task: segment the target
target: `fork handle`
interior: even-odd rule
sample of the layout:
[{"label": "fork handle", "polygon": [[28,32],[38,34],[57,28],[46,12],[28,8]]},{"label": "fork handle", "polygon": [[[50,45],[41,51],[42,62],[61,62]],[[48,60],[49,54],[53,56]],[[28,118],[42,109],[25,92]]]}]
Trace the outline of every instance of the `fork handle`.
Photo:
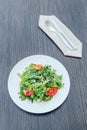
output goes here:
[{"label": "fork handle", "polygon": [[69,49],[73,50],[77,50],[77,47],[72,43],[71,43],[70,39],[66,37],[63,33],[58,33],[56,30],[56,33],[61,40]]},{"label": "fork handle", "polygon": [[77,46],[66,36],[68,35],[66,35],[62,33],[62,34],[65,39],[74,50],[77,50]]}]

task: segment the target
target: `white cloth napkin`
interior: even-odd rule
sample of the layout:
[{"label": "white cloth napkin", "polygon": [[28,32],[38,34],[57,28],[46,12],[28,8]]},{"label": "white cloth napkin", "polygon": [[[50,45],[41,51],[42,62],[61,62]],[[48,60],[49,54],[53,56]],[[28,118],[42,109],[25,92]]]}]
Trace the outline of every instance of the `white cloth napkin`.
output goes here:
[{"label": "white cloth napkin", "polygon": [[[77,57],[81,58],[82,56],[82,44],[74,34],[60,21],[57,17],[53,15],[49,16],[44,15],[40,15],[39,22],[39,27],[49,36],[60,49],[63,53],[65,56]],[[68,37],[77,47],[77,50],[70,50],[62,41],[56,34],[57,33],[52,32],[48,30],[46,25],[45,22],[46,20],[50,20],[50,18],[53,18],[56,22],[58,25],[59,26],[60,26],[62,30]]]}]

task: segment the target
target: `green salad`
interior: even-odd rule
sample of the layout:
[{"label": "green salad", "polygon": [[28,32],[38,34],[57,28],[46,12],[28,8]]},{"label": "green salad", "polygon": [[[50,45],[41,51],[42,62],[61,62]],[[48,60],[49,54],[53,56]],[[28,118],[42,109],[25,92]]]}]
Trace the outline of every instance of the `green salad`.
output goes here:
[{"label": "green salad", "polygon": [[20,83],[20,88],[19,97],[21,100],[25,100],[27,99],[31,101],[32,102],[38,100],[42,101],[46,101],[51,100],[51,99],[58,91],[60,89],[63,87],[62,76],[63,75],[57,75],[56,70],[52,69],[50,65],[44,65],[44,66],[40,64],[30,64],[29,66],[25,68],[25,71],[21,74],[19,74],[21,80]]}]

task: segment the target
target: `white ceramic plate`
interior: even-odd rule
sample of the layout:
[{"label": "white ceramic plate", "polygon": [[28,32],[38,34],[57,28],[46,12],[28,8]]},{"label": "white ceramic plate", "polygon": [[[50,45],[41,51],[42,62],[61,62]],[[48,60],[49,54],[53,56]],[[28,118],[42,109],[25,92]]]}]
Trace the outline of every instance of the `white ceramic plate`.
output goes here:
[{"label": "white ceramic plate", "polygon": [[[51,111],[57,108],[58,107],[64,102],[68,95],[70,87],[70,80],[67,70],[65,68],[60,62],[53,58],[45,55],[32,55],[34,56],[30,56],[25,58],[17,63],[14,67],[10,73],[8,80],[8,90],[11,98],[16,105],[22,109],[28,112],[40,114],[38,113],[46,113]],[[60,89],[56,95],[49,101],[45,102],[40,102],[36,101],[35,103],[35,100],[32,104],[29,100],[22,101],[19,97],[18,93],[20,90],[19,84],[20,80],[19,75],[18,77],[17,73],[23,73],[23,72],[28,65],[32,63],[47,65],[51,65],[54,70],[55,68],[58,74],[59,75],[63,74],[63,79],[64,87]]]}]

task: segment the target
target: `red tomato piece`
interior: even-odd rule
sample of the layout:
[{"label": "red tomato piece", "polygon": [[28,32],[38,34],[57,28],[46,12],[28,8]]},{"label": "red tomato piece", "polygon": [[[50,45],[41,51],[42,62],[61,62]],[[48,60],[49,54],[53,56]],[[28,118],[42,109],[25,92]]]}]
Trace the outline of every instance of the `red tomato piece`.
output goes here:
[{"label": "red tomato piece", "polygon": [[26,96],[30,96],[35,92],[32,90],[27,89],[26,91],[25,89],[24,95]]},{"label": "red tomato piece", "polygon": [[48,88],[46,92],[47,96],[53,96],[57,93],[58,89],[57,87],[50,87],[52,88]]},{"label": "red tomato piece", "polygon": [[44,67],[40,64],[37,64],[32,67],[38,70],[40,70]]}]

